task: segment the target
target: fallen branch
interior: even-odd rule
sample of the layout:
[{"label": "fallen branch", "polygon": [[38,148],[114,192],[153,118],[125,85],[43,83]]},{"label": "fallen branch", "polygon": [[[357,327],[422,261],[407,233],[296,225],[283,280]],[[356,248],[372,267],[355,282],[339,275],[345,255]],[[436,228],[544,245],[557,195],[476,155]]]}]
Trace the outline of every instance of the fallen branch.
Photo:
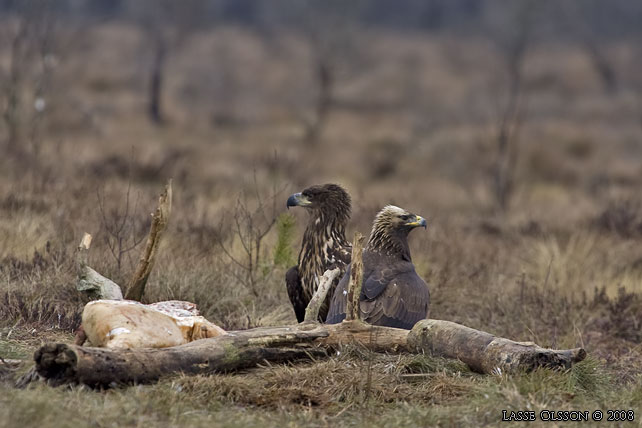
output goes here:
[{"label": "fallen branch", "polygon": [[80,383],[92,386],[100,386],[124,383],[142,383],[156,380],[163,375],[179,372],[191,374],[221,372],[254,366],[263,361],[283,361],[301,358],[320,357],[325,355],[325,350],[304,345],[328,334],[323,328],[294,332],[288,327],[284,328],[250,330],[237,334],[230,334],[211,339],[205,339],[178,346],[165,348],[147,348],[114,350],[105,348],[94,348],[63,344],[47,344],[37,350],[34,356],[37,372],[52,385],[58,385],[66,383]]},{"label": "fallen branch", "polygon": [[159,205],[154,213],[146,245],[130,283],[126,295],[126,299],[131,300],[141,301],[144,294],[145,288],[155,260],[161,238],[167,226],[172,207],[172,180],[170,179],[164,189],[159,198]]},{"label": "fallen branch", "polygon": [[331,270],[327,270],[323,275],[321,279],[318,287],[307,306],[305,313],[304,322],[317,322],[319,311],[324,302],[328,292],[333,282],[340,272],[339,267]]},{"label": "fallen branch", "polygon": [[586,356],[585,350],[581,348],[566,350],[555,350],[543,348],[531,342],[516,342],[458,324],[452,322],[440,320],[422,320],[415,325],[409,334],[408,341],[412,349],[448,358],[458,359],[467,364],[472,370],[482,373],[513,373],[521,370],[529,371],[539,367],[560,368],[570,368],[572,364],[583,360]]}]

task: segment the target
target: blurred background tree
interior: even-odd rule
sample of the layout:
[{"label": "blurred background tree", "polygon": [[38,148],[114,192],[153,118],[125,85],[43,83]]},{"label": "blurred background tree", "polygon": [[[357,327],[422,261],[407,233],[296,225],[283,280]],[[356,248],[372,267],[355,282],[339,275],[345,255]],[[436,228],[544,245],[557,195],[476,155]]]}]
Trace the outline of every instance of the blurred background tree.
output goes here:
[{"label": "blurred background tree", "polygon": [[[620,122],[637,127],[618,140],[629,147],[638,146],[642,117],[642,80],[638,71],[642,56],[641,3],[634,0],[513,1],[483,0],[271,0],[153,0],[0,0],[0,106],[2,110],[1,143],[8,153],[21,157],[59,154],[67,141],[90,143],[124,137],[129,148],[138,134],[143,140],[172,141],[140,168],[169,172],[195,146],[178,148],[177,134],[187,141],[260,141],[268,152],[278,148],[282,155],[277,166],[263,153],[251,162],[270,164],[265,171],[296,182],[308,179],[312,161],[324,160],[324,166],[314,170],[320,176],[341,176],[346,167],[342,160],[323,156],[347,148],[363,158],[365,166],[342,176],[357,183],[365,179],[382,181],[429,163],[434,174],[452,179],[467,192],[473,203],[494,212],[505,212],[524,195],[522,184],[538,175],[570,178],[572,168],[543,168],[538,132],[551,129],[560,118],[578,124],[584,121],[590,107],[603,119],[611,112]],[[100,169],[122,170],[122,150],[115,150],[113,164],[103,164]],[[142,114],[154,125],[172,124],[164,130],[149,131],[139,122]],[[592,173],[590,189],[606,188],[599,183],[615,181]],[[590,153],[577,142],[574,153]],[[593,92],[596,81],[604,95]],[[117,126],[127,137],[113,130]]]}]

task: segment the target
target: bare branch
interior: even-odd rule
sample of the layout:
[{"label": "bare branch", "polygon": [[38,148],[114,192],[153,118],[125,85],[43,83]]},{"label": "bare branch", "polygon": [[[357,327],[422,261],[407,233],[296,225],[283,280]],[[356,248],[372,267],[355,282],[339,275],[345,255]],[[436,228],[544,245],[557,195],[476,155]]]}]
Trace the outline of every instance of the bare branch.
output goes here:
[{"label": "bare branch", "polygon": [[360,299],[363,276],[363,262],[362,257],[364,236],[358,232],[355,232],[352,249],[351,268],[351,273],[348,288],[347,300],[346,317],[346,321],[360,320]]},{"label": "bare branch", "polygon": [[319,283],[319,286],[310,300],[306,308],[304,322],[317,322],[319,311],[333,282],[340,272],[339,267],[331,270],[327,270],[323,275]]},{"label": "bare branch", "polygon": [[172,209],[172,180],[170,179],[164,189],[159,198],[159,204],[154,214],[146,246],[140,258],[139,263],[131,280],[129,288],[126,295],[127,299],[141,301],[144,294],[145,287],[154,264],[162,236],[166,229]]}]

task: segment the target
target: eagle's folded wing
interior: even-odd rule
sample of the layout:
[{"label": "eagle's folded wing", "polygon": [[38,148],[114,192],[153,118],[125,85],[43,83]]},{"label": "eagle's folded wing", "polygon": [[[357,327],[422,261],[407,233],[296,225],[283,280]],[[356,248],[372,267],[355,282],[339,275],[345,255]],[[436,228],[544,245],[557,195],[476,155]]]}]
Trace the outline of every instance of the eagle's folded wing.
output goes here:
[{"label": "eagle's folded wing", "polygon": [[392,278],[380,295],[373,299],[363,300],[360,305],[362,319],[370,324],[387,326],[407,329],[411,329],[417,321],[427,318],[430,298],[427,284],[413,271],[405,272]]}]

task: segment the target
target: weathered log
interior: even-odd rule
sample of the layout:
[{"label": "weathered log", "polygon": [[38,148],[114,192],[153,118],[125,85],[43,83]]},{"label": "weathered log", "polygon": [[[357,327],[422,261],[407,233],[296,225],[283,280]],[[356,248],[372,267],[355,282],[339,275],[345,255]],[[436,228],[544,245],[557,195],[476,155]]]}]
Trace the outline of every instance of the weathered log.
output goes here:
[{"label": "weathered log", "polygon": [[161,238],[167,226],[172,207],[172,180],[170,179],[159,197],[159,205],[154,213],[146,245],[140,257],[139,262],[129,285],[126,295],[126,299],[131,300],[141,301],[144,294],[145,288],[157,254]]},{"label": "weathered log", "polygon": [[357,321],[348,321],[335,325],[324,325],[308,323],[287,327],[261,328],[232,332],[223,336],[199,340],[180,346],[153,349],[143,348],[122,350],[86,347],[62,344],[46,344],[35,353],[37,372],[53,384],[76,382],[91,385],[107,385],[113,383],[151,382],[167,374],[179,372],[193,374],[226,371],[251,367],[265,361],[280,361],[298,358],[322,357],[329,350],[337,349],[340,345],[357,344],[376,351],[395,352],[424,352],[437,356],[460,359],[476,371],[483,373],[502,373],[533,369],[539,367],[566,368],[586,357],[584,349],[553,351],[530,344],[514,342],[447,321],[425,320],[418,323],[411,331],[379,326],[373,326]]},{"label": "weathered log", "polygon": [[85,233],[77,250],[76,257],[76,262],[78,281],[76,285],[76,290],[86,293],[92,301],[98,299],[119,300],[123,299],[122,291],[118,285],[109,279],[103,276],[88,266],[87,262],[88,258],[88,251],[91,244],[92,238],[91,234]]},{"label": "weathered log", "polygon": [[404,352],[409,350],[407,339],[409,331],[408,330],[389,327],[371,325],[359,320],[346,321],[339,324],[323,325],[329,332],[328,336],[317,340],[317,344],[333,349],[345,345],[357,345],[378,352]]},{"label": "weathered log", "polygon": [[199,340],[183,345],[165,348],[110,349],[63,344],[47,344],[37,350],[34,356],[37,372],[52,385],[67,383],[80,383],[93,386],[127,383],[142,383],[156,380],[165,375],[178,372],[194,374],[230,371],[254,366],[264,361],[281,361],[302,358],[320,358],[328,354],[326,348],[334,348],[341,344],[352,344],[357,343],[380,350],[404,349],[408,331],[367,325],[359,322],[348,322],[330,326],[308,323],[289,327],[261,328],[231,332],[223,336]]},{"label": "weathered log", "polygon": [[530,371],[538,367],[559,368],[570,368],[572,364],[583,360],[586,356],[585,350],[581,348],[565,350],[555,350],[543,348],[531,342],[516,342],[452,322],[440,320],[422,320],[415,325],[408,336],[408,346],[410,350],[421,351],[442,357],[458,359],[465,363],[474,371],[491,374],[513,373],[519,371]]},{"label": "weathered log", "polygon": [[187,344],[168,348],[142,348],[117,350],[62,344],[47,344],[37,350],[34,356],[37,372],[52,385],[67,383],[80,383],[92,386],[100,386],[124,383],[142,383],[156,380],[163,375],[179,372],[191,374],[221,372],[255,366],[262,361],[285,361],[299,358],[322,357],[327,352],[322,348],[310,346],[311,342],[318,338],[327,336],[328,332],[322,327],[306,330],[284,327],[285,328],[257,329],[191,342]]}]

